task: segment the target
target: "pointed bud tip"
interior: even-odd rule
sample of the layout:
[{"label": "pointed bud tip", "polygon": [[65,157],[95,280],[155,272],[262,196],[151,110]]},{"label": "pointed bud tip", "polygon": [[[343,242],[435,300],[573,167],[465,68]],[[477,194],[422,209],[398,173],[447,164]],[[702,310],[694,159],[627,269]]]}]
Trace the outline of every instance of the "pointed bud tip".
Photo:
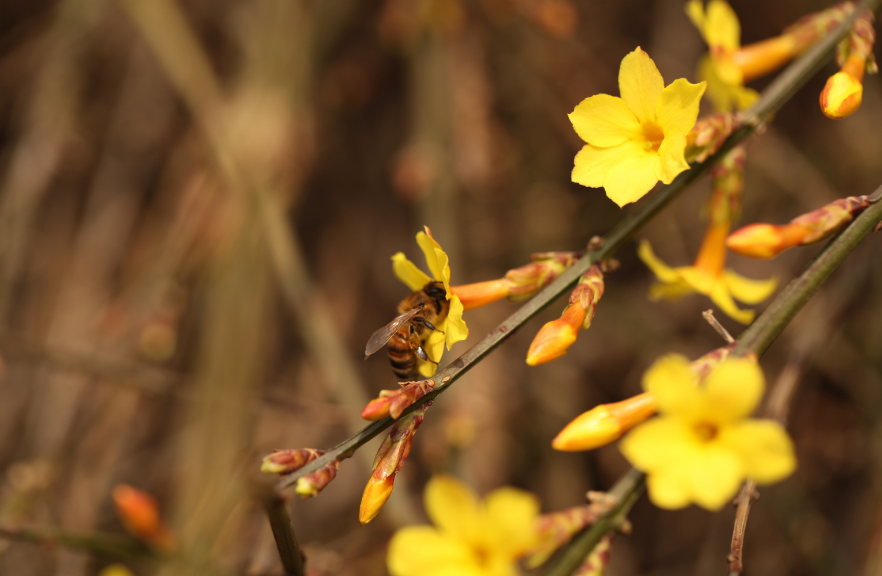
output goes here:
[{"label": "pointed bud tip", "polygon": [[529,366],[534,366],[552,361],[564,355],[577,338],[577,329],[562,319],[558,319],[545,324],[536,335],[528,351],[526,362]]},{"label": "pointed bud tip", "polygon": [[372,475],[365,487],[359,509],[359,520],[362,525],[365,525],[375,518],[392,493],[395,475],[393,474],[385,478],[379,479]]},{"label": "pointed bud tip", "polygon": [[615,441],[622,435],[623,431],[619,421],[606,405],[600,405],[576,418],[562,430],[552,442],[552,448],[561,451],[582,451],[597,448]]}]

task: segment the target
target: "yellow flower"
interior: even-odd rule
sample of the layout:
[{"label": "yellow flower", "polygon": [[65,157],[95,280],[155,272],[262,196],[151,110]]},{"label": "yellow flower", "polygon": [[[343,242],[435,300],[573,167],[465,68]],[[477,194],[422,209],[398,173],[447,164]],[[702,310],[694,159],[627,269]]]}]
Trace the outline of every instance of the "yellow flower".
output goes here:
[{"label": "yellow flower", "polygon": [[[425,232],[419,232],[415,237],[424,254],[431,277],[423,272],[400,252],[392,256],[394,275],[413,291],[421,290],[433,280],[443,283],[450,306],[447,317],[437,325],[438,331],[433,331],[423,346],[429,357],[436,360],[441,357],[445,343],[449,351],[453,343],[467,339],[468,329],[462,317],[463,307],[459,297],[451,293],[449,259],[439,244],[432,238],[430,229],[425,226]],[[426,378],[435,374],[436,366],[429,362],[419,361],[419,370]]]},{"label": "yellow flower", "polygon": [[426,486],[425,503],[428,515],[435,525],[406,527],[397,531],[390,542],[387,559],[388,568],[392,576],[517,576],[516,562],[529,551],[537,541],[536,524],[539,508],[537,500],[531,494],[512,488],[502,488],[490,493],[481,503],[468,487],[452,477],[441,475],[432,478]]},{"label": "yellow flower", "polygon": [[650,498],[657,506],[670,509],[682,508],[693,502],[709,510],[717,510],[730,501],[747,477],[761,484],[774,483],[790,475],[796,466],[792,442],[781,425],[775,421],[745,418],[755,409],[764,392],[764,377],[755,361],[748,358],[729,359],[717,366],[699,386],[687,359],[677,354],[659,359],[644,375],[643,387],[657,399],[661,415],[636,427],[621,443],[621,451],[633,465],[647,474],[647,487]]},{"label": "yellow flower", "polygon": [[701,0],[691,0],[686,6],[686,13],[698,30],[710,49],[710,54],[703,57],[699,62],[698,75],[700,79],[708,81],[707,95],[719,111],[727,112],[746,109],[756,102],[759,96],[757,92],[743,86],[745,79],[742,71],[735,61],[735,55],[740,47],[740,24],[736,15],[728,3],[723,0],[711,0],[705,10]]},{"label": "yellow flower", "polygon": [[620,206],[636,201],[650,191],[659,180],[668,185],[679,174],[690,167],[685,159],[686,136],[696,123],[700,99],[705,89],[706,83],[692,84],[684,79],[677,79],[665,88],[663,79],[651,58],[638,47],[622,60],[618,78],[621,98],[603,94],[596,95],[583,100],[569,116],[576,132],[587,143],[576,156],[572,180],[587,187],[604,187],[609,198]]},{"label": "yellow flower", "polygon": [[649,298],[653,300],[667,299],[674,300],[694,292],[706,295],[728,316],[741,323],[748,324],[754,319],[754,310],[740,310],[732,298],[748,304],[756,304],[767,298],[777,286],[777,280],[773,278],[766,280],[750,280],[724,268],[726,257],[726,247],[725,243],[729,228],[728,224],[716,224],[712,223],[709,227],[701,248],[693,266],[671,268],[655,256],[648,242],[644,240],[639,245],[638,256],[652,271],[659,281],[650,290]]}]

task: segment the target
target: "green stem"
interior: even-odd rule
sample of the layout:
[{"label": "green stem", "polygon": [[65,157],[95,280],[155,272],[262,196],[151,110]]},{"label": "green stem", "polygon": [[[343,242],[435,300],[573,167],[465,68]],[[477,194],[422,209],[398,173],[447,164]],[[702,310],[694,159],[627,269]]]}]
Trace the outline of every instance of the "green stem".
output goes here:
[{"label": "green stem", "polygon": [[4,527],[0,526],[0,539],[23,541],[42,545],[59,546],[87,551],[97,554],[121,558],[142,557],[160,557],[161,555],[140,541],[121,535],[97,532],[89,533],[79,533],[51,528],[38,528]]},{"label": "green stem", "polygon": [[[682,192],[730,150],[758,130],[830,57],[838,41],[847,34],[855,15],[863,8],[875,9],[881,0],[865,0],[855,14],[784,70],[769,86],[756,105],[744,114],[742,126],[730,136],[716,154],[681,174],[668,186],[662,188],[642,202],[636,210],[622,221],[605,237],[603,248],[588,253],[556,280],[541,291],[488,335],[433,377],[436,390],[426,396],[426,402],[434,399],[533,317],[574,286],[580,276],[594,263],[608,259]],[[319,459],[283,478],[277,483],[276,488],[281,490],[295,483],[298,478],[313,472],[335,460],[340,460],[350,457],[362,446],[393,424],[393,418],[387,418],[372,423],[331,449]],[[419,407],[414,404],[405,414]]]}]

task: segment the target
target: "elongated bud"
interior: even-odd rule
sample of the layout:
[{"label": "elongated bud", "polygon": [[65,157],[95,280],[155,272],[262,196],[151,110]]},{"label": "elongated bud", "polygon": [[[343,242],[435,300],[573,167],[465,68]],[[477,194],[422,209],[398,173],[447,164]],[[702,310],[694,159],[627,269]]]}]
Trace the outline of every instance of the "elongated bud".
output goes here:
[{"label": "elongated bud", "polygon": [[372,474],[365,488],[359,510],[359,521],[363,524],[367,524],[376,516],[391,494],[394,483],[394,477],[401,469],[410,452],[415,433],[423,421],[425,414],[432,402],[427,402],[422,406],[415,410],[394,424],[379,448],[374,461]]},{"label": "elongated bud", "polygon": [[604,280],[600,266],[594,264],[582,276],[570,296],[569,303],[559,319],[546,323],[537,334],[528,351],[526,363],[531,366],[542,364],[563,356],[576,339],[579,330],[590,328],[596,307],[604,292]]},{"label": "elongated bud", "polygon": [[395,419],[399,418],[403,411],[430,392],[434,390],[434,380],[428,380],[400,383],[402,388],[398,390],[381,390],[379,397],[370,401],[361,412],[361,418],[368,420],[379,420],[391,415]]},{"label": "elongated bud", "polygon": [[561,451],[579,451],[593,449],[614,442],[630,429],[652,416],[658,410],[655,398],[648,393],[644,393],[616,403],[600,405],[580,415],[566,426],[552,442],[552,447]]},{"label": "elongated bud", "polygon": [[548,252],[531,255],[531,263],[521,267],[510,270],[506,273],[505,278],[509,283],[508,300],[514,302],[528,298],[540,289],[552,282],[562,273],[582,257],[582,252]]},{"label": "elongated bud", "polygon": [[730,226],[740,218],[742,195],[744,184],[744,168],[746,161],[746,151],[744,143],[736,146],[711,168],[712,192],[708,205],[708,219],[713,223],[730,228]]},{"label": "elongated bud", "polygon": [[837,59],[841,67],[840,71],[829,78],[819,98],[819,102],[824,115],[834,119],[841,119],[857,111],[861,104],[863,88],[862,82],[865,71],[875,73],[877,69],[873,53],[875,38],[875,31],[873,26],[874,14],[866,9],[854,22],[851,34],[847,42],[842,44],[837,54]]},{"label": "elongated bud", "polygon": [[325,451],[309,448],[303,449],[291,449],[277,450],[263,458],[260,470],[263,473],[284,475],[293,472],[311,462],[326,452]]},{"label": "elongated bud", "polygon": [[583,563],[573,574],[573,576],[602,576],[606,570],[610,560],[611,548],[615,533],[608,533],[602,537],[595,547]]},{"label": "elongated bud", "polygon": [[174,548],[173,541],[167,528],[162,524],[155,498],[149,494],[125,484],[120,484],[115,487],[112,494],[112,498],[118,514],[125,528],[134,536],[156,549],[168,551]]},{"label": "elongated bud", "polygon": [[734,232],[727,238],[726,243],[729,250],[744,256],[763,259],[771,258],[792,247],[810,245],[832,236],[843,229],[858,214],[870,205],[868,196],[857,196],[837,200],[818,209],[793,219],[788,224],[776,225],[761,223],[746,226]]},{"label": "elongated bud", "polygon": [[[557,450],[570,452],[594,449],[614,442],[631,429],[656,413],[657,405],[655,398],[650,393],[646,392],[616,403],[599,405],[574,419],[552,440],[552,447]],[[715,349],[690,363],[690,368],[700,383],[718,365],[728,358],[735,345],[732,344]]]},{"label": "elongated bud", "polygon": [[687,162],[702,162],[717,151],[723,143],[740,124],[740,118],[730,113],[715,113],[698,119],[694,127],[687,136],[687,146],[685,152]]},{"label": "elongated bud", "polygon": [[558,549],[567,543],[578,532],[597,521],[600,516],[596,506],[586,505],[571,508],[561,511],[543,515],[538,518],[536,523],[537,543],[529,553],[525,565],[530,569],[536,568],[542,564]]},{"label": "elongated bud", "polygon": [[298,479],[295,485],[295,492],[304,500],[315,496],[329,484],[336,476],[340,463],[335,460],[313,472]]}]

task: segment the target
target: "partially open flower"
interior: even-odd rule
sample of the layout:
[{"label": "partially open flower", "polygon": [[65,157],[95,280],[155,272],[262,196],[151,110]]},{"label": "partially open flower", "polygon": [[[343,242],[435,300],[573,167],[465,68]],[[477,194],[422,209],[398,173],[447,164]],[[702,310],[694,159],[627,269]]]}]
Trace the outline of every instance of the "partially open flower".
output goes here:
[{"label": "partially open flower", "polygon": [[684,155],[688,134],[696,123],[700,99],[705,89],[705,83],[693,84],[681,78],[667,86],[651,58],[638,47],[622,60],[619,75],[620,98],[604,94],[595,95],[582,101],[569,116],[576,132],[587,143],[576,156],[571,180],[584,186],[605,188],[608,197],[620,206],[637,201],[651,190],[659,180],[669,185],[677,175],[689,168]]}]

